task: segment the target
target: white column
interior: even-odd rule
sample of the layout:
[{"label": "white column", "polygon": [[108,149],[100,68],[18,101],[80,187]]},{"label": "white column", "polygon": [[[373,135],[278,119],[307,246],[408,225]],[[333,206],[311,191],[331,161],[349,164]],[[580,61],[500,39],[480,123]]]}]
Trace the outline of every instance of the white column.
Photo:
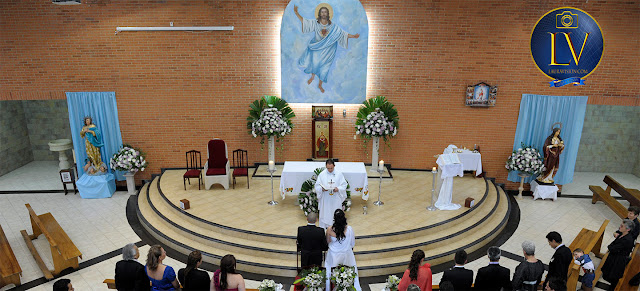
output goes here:
[{"label": "white column", "polygon": [[128,172],[124,174],[124,175],[126,179],[127,185],[128,194],[131,195],[135,195],[136,191],[135,186],[135,180],[134,178],[135,172]]},{"label": "white column", "polygon": [[380,141],[380,137],[373,137],[372,142],[372,159],[370,171],[375,172],[377,172],[378,168],[379,157],[378,152],[379,154]]},{"label": "white column", "polygon": [[275,138],[274,136],[270,136],[268,140],[268,161],[274,161],[275,163]]}]

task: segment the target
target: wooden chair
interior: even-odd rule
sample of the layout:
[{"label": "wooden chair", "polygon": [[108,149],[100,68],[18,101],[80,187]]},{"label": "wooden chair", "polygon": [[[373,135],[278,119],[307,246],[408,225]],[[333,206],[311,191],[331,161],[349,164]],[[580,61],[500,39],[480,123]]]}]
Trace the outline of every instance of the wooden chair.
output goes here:
[{"label": "wooden chair", "polygon": [[201,189],[202,173],[202,167],[201,152],[194,150],[186,152],[186,166],[187,170],[183,177],[183,182],[185,191],[186,189],[186,182],[188,181],[190,185],[190,178],[198,178],[198,186],[199,190]]},{"label": "wooden chair", "polygon": [[[31,222],[33,233],[32,235],[28,235],[25,229],[20,231],[29,249],[41,270],[42,270],[46,279],[53,279],[53,276],[59,274],[64,270],[68,268],[79,269],[78,258],[82,258],[82,254],[50,213],[47,213],[37,216],[29,204],[25,204],[28,210]],[[54,266],[54,270],[49,270],[35,248],[31,240],[37,239],[40,234],[44,234],[50,246]]]},{"label": "wooden chair", "polygon": [[221,184],[227,191],[231,180],[230,163],[228,159],[228,151],[226,143],[220,139],[214,139],[209,141],[207,149],[207,162],[205,163],[203,180],[204,180],[205,189],[209,189],[214,184]]},{"label": "wooden chair", "polygon": [[249,177],[248,154],[247,150],[238,149],[233,151],[233,187],[235,190],[236,179],[237,175],[238,177],[247,176],[247,188],[249,188]]},{"label": "wooden chair", "polygon": [[0,225],[0,288],[7,285],[12,284],[18,287],[21,283],[20,278],[22,271],[10,245],[3,230]]}]

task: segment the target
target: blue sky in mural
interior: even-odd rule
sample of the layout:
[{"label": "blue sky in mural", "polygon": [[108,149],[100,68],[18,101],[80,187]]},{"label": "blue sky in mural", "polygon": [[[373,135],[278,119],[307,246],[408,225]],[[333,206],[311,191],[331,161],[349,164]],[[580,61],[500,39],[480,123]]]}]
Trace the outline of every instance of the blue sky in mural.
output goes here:
[{"label": "blue sky in mural", "polygon": [[[287,6],[283,16],[281,30],[282,93],[281,97],[290,103],[335,103],[358,104],[363,102],[366,98],[366,85],[368,38],[368,26],[367,19],[364,9],[359,1],[353,0],[322,1],[318,0],[293,0]],[[318,75],[309,86],[307,82],[311,75],[304,72],[302,67],[298,64],[310,41],[315,36],[315,32],[302,33],[302,26],[294,11],[294,5],[298,6],[298,11],[304,19],[316,19],[315,10],[320,3],[327,3],[334,9],[330,20],[349,34],[360,34],[360,38],[348,38],[348,48],[346,49],[339,45],[327,76],[327,82],[321,85],[326,90],[323,94],[318,87]]]}]

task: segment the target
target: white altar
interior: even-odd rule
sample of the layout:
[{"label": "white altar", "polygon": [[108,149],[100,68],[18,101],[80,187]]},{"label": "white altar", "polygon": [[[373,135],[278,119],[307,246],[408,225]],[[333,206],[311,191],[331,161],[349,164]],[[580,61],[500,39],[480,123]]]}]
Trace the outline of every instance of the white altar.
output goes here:
[{"label": "white altar", "polygon": [[533,200],[542,199],[550,199],[557,200],[557,193],[560,189],[555,185],[539,185],[535,179],[530,182],[531,190],[533,193]]},{"label": "white altar", "polygon": [[458,158],[463,166],[463,171],[475,171],[477,177],[482,173],[482,166],[481,155],[479,152],[475,152],[468,150],[463,149],[461,153],[457,153]]},{"label": "white altar", "polygon": [[450,161],[446,161],[444,154],[439,156],[436,162],[439,167],[438,171],[438,175],[442,180],[442,184],[439,191],[437,200],[434,206],[441,210],[456,210],[462,206],[459,204],[452,203],[453,177],[458,176],[463,177],[463,163],[451,163]]},{"label": "white altar", "polygon": [[[288,161],[284,164],[281,176],[280,185],[280,190],[283,200],[287,194],[298,196],[301,190],[302,184],[314,175],[314,170],[318,168],[325,167],[325,162],[310,162]],[[335,170],[342,173],[350,186],[351,196],[362,195],[363,200],[368,200],[368,186],[367,171],[363,162],[335,162]]]}]

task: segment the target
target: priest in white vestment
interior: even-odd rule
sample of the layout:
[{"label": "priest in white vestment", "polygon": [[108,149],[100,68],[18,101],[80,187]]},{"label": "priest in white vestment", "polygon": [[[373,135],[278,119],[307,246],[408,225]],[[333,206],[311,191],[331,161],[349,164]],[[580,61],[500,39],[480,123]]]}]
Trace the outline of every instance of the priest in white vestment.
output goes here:
[{"label": "priest in white vestment", "polygon": [[326,169],[320,173],[316,181],[315,190],[318,199],[319,217],[319,226],[325,229],[333,225],[333,217],[336,209],[341,209],[343,201],[347,198],[346,190],[348,185],[342,173],[335,171],[335,165],[334,160],[330,159],[326,161]]}]

